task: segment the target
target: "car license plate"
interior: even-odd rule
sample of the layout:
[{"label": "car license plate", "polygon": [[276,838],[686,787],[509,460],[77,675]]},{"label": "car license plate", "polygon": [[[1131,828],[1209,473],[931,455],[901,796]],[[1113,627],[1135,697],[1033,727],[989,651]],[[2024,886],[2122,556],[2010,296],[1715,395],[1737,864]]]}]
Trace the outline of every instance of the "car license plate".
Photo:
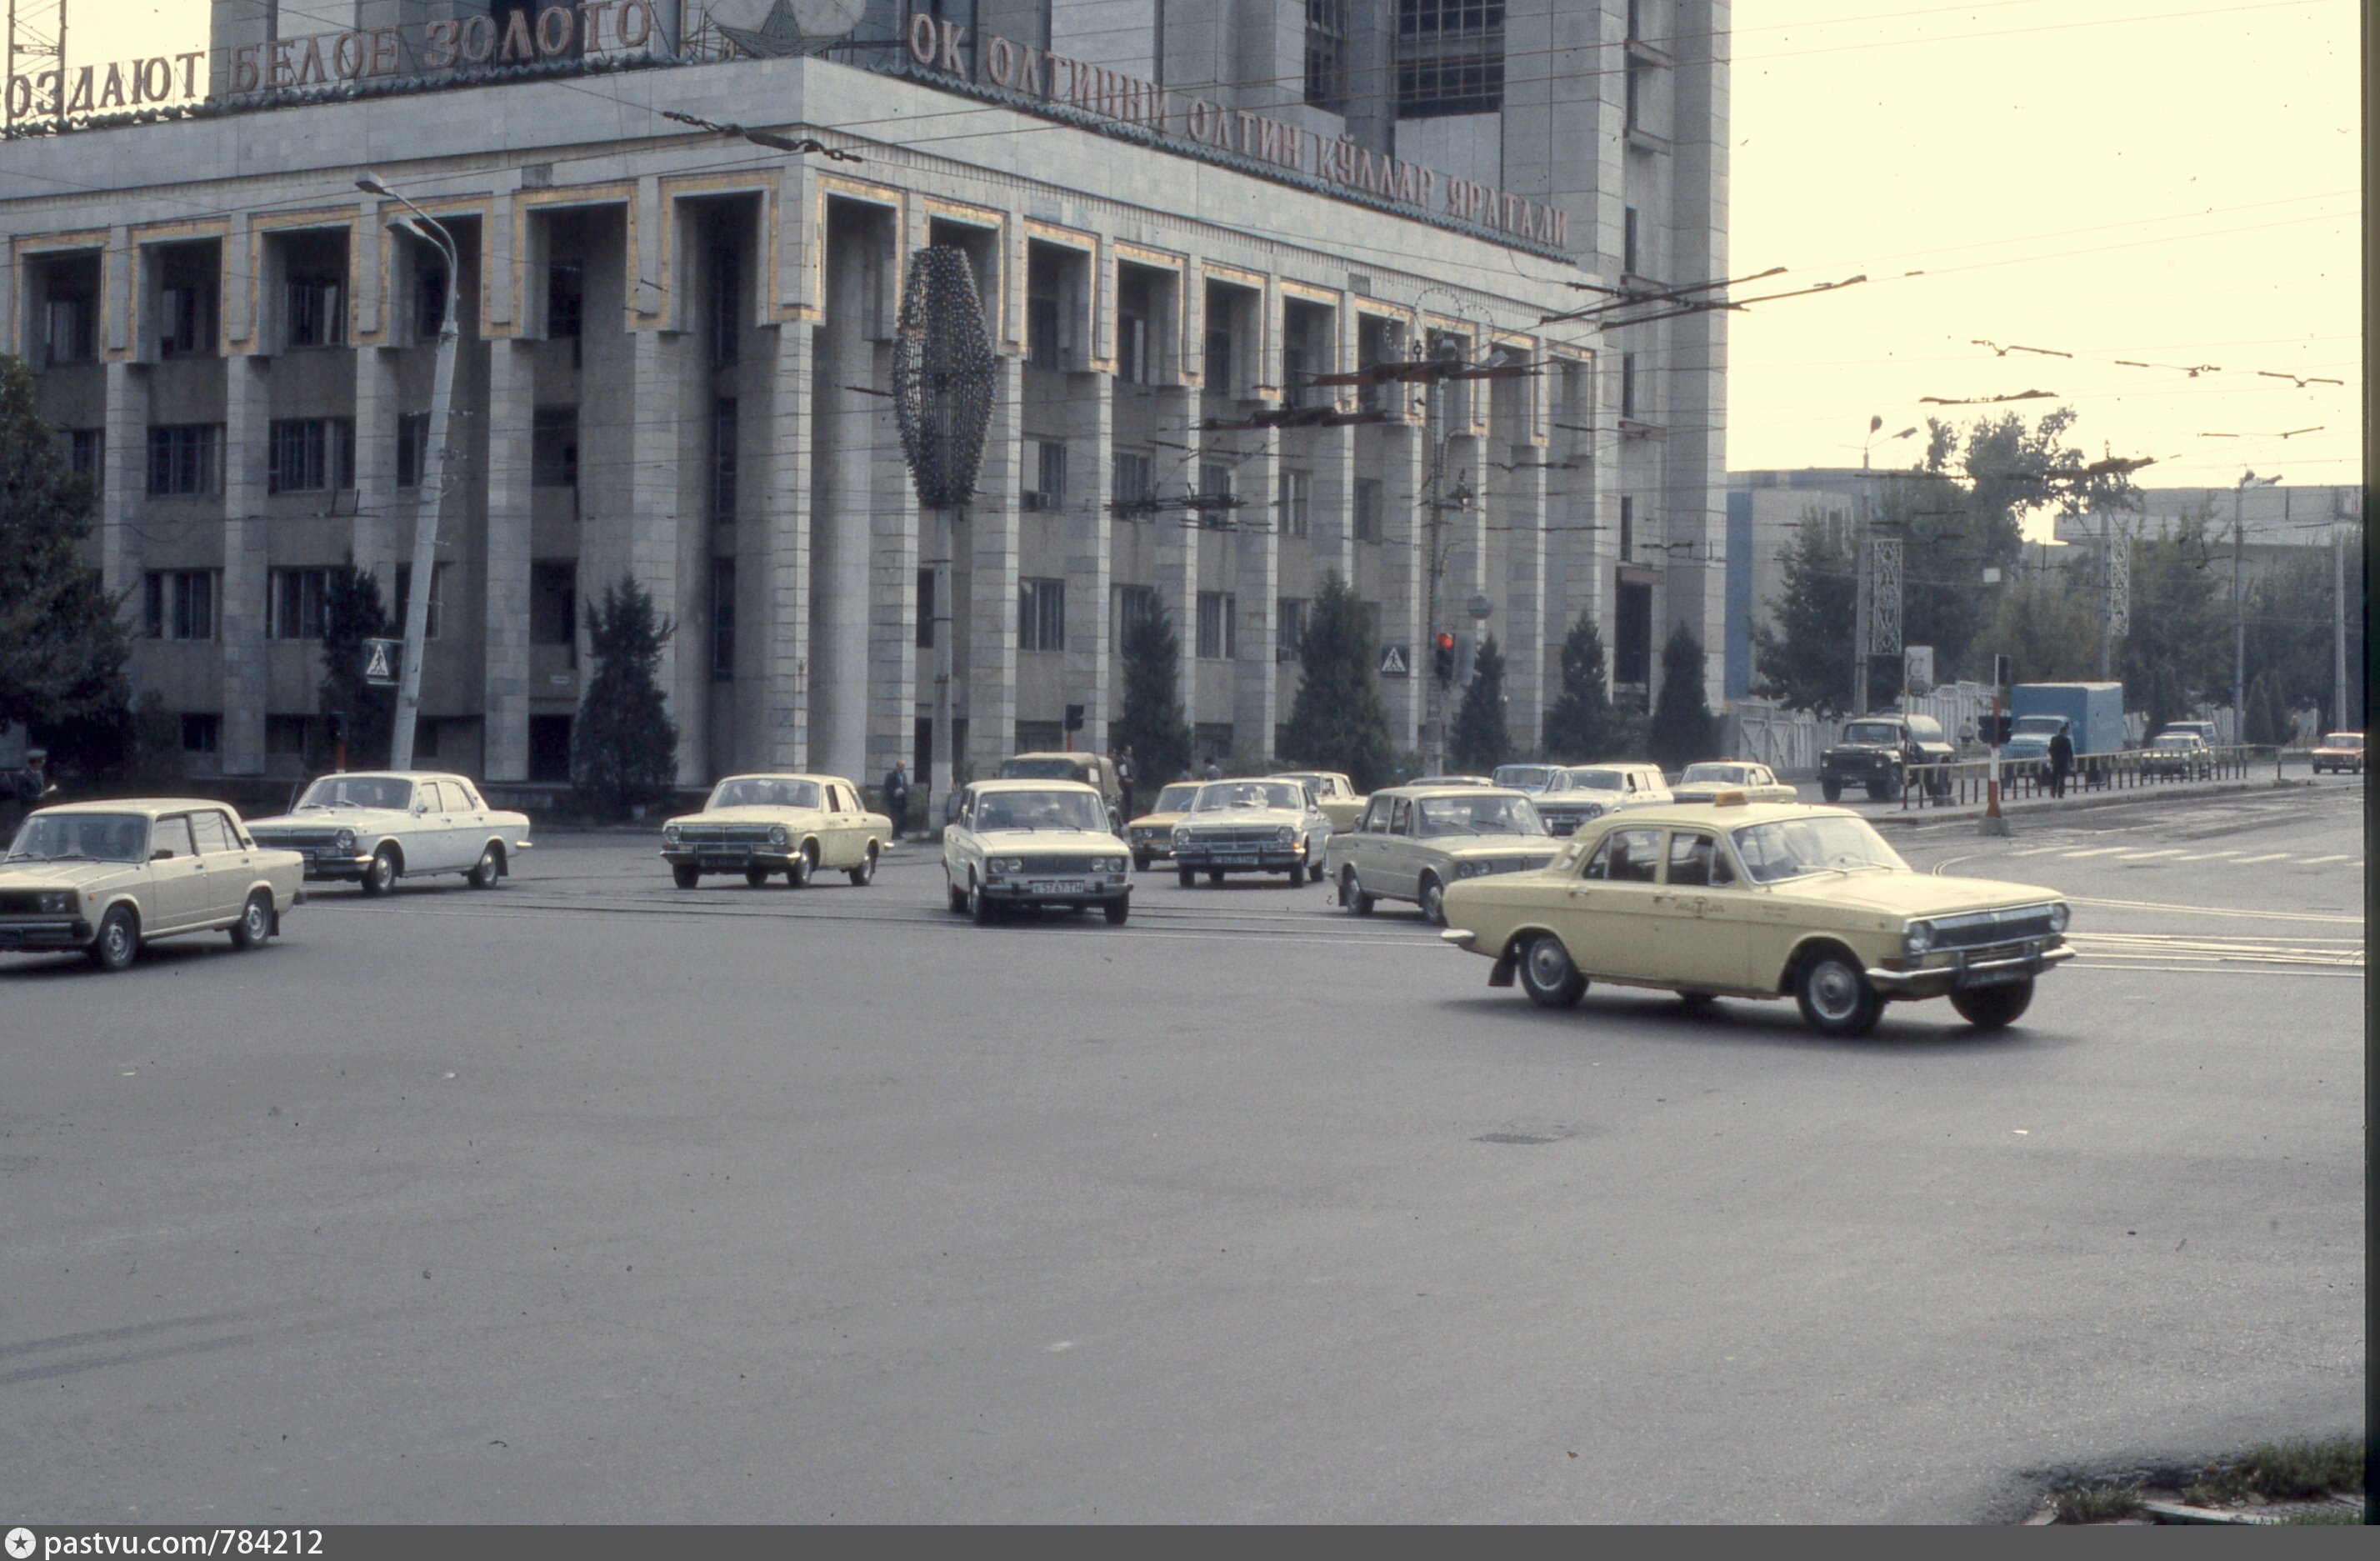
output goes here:
[{"label": "car license plate", "polygon": [[1087,881],[1076,879],[1035,880],[1030,886],[1030,892],[1051,895],[1077,895],[1087,893],[1090,886]]},{"label": "car license plate", "polygon": [[1963,972],[1959,985],[1963,989],[2010,983],[2029,979],[2032,973],[2024,965],[2015,965],[2003,968]]}]

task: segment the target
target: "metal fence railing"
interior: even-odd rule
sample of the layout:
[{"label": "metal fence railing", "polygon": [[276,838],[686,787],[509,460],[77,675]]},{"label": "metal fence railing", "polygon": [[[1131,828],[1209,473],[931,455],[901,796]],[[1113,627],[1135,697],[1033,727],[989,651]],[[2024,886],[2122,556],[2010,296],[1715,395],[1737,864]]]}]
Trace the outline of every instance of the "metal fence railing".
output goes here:
[{"label": "metal fence railing", "polygon": [[[2190,780],[2246,779],[2252,765],[2277,762],[2280,751],[2270,746],[2236,745],[2214,748],[2195,767],[2177,767],[2170,757],[2144,750],[2078,757],[2066,780],[2068,791],[2076,794],[2151,787]],[[1901,809],[1984,805],[1988,798],[1991,762],[1966,760],[1912,767],[1900,798]],[[2054,792],[2053,777],[2046,759],[2002,761],[2000,770],[2002,800],[2036,799]]]}]

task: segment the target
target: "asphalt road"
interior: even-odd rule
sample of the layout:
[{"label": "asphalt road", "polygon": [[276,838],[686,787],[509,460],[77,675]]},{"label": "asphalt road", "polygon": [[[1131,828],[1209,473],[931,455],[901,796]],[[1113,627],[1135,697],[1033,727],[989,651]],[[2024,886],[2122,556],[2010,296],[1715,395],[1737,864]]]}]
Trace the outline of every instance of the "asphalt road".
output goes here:
[{"label": "asphalt road", "polygon": [[1818,1039],[1787,1004],[1723,1003],[1701,1018],[1664,996],[1595,991],[1571,1014],[1541,1013],[1405,914],[1349,918],[1315,888],[1140,881],[1128,927],[1076,921],[978,930],[944,911],[931,848],[904,847],[871,887],[672,889],[648,838],[553,835],[494,894],[427,883],[379,902],[327,889],[261,955],[169,942],[115,978],[53,958],[0,967],[0,1521],[1955,1521],[2017,1515],[2043,1470],[2226,1452],[2260,1437],[2360,1431],[2364,1362],[2362,782],[2322,786],[2021,817],[2012,839],[1981,839],[1970,819],[1893,831],[1915,867],[2046,884],[2076,897],[2078,958],[2048,980],[2019,1029],[1977,1037],[1939,1003],[1895,1007],[1869,1040]]}]

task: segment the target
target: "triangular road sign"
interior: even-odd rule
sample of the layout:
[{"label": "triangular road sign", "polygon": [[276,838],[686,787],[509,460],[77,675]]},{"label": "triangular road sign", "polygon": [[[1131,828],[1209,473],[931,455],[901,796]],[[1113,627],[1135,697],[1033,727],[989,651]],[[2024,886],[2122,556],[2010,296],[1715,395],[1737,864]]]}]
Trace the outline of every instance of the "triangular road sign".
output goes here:
[{"label": "triangular road sign", "polygon": [[392,639],[370,638],[363,641],[364,658],[363,679],[369,686],[394,686],[399,681],[396,670],[400,642]]},{"label": "triangular road sign", "polygon": [[1382,647],[1378,672],[1382,676],[1403,677],[1411,675],[1407,648],[1401,644],[1391,644]]}]

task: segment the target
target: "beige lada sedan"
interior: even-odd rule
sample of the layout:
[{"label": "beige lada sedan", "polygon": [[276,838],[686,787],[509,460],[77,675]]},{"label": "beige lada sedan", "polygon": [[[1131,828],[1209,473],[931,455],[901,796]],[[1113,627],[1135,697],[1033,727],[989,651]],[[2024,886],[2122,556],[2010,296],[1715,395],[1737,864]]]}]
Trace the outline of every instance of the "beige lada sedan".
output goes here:
[{"label": "beige lada sedan", "polygon": [[1135,868],[1146,872],[1154,860],[1172,860],[1173,828],[1188,813],[1200,785],[1193,780],[1166,784],[1153,802],[1149,811],[1130,821],[1126,832]]},{"label": "beige lada sedan", "polygon": [[1352,829],[1368,799],[1356,790],[1351,778],[1342,772],[1281,772],[1267,778],[1303,783],[1306,786],[1317,805],[1330,822],[1334,832]]},{"label": "beige lada sedan", "polygon": [[867,810],[855,785],[841,776],[796,774],[759,774],[731,776],[717,783],[699,811],[669,819],[662,827],[661,855],[670,864],[677,888],[695,889],[704,874],[737,873],[757,888],[780,872],[793,888],[807,886],[822,872],[843,871],[855,887],[870,885],[892,829],[889,816]]},{"label": "beige lada sedan", "polygon": [[1356,915],[1368,915],[1383,897],[1415,902],[1431,923],[1444,925],[1443,895],[1457,883],[1542,868],[1553,858],[1560,843],[1548,835],[1529,798],[1514,789],[1466,786],[1390,787],[1373,794],[1354,831],[1331,836],[1327,862],[1342,907]]},{"label": "beige lada sedan", "polygon": [[280,917],[300,899],[305,862],[296,852],[260,848],[227,804],[195,799],[152,799],[59,805],[28,816],[0,863],[0,950],[32,952],[84,949],[95,964],[112,972],[128,968],[143,943],[183,933],[225,930],[237,949],[257,948],[280,930]]},{"label": "beige lada sedan", "polygon": [[1961,1017],[1985,1030],[2011,1024],[2028,1007],[2037,976],[2072,957],[2063,939],[2070,910],[2055,892],[2020,884],[1921,873],[1912,871],[1867,822],[1845,809],[1791,804],[1755,804],[1724,795],[1712,803],[1629,810],[1585,825],[1545,871],[1458,884],[1446,894],[1447,942],[1493,959],[1490,985],[1520,985],[1541,1006],[1572,1006],[1593,981],[1675,991],[1697,1005],[1717,997],[1795,998],[1807,1023],[1823,1033],[1856,1037],[1876,1026],[1886,1002],[1947,996]]}]

